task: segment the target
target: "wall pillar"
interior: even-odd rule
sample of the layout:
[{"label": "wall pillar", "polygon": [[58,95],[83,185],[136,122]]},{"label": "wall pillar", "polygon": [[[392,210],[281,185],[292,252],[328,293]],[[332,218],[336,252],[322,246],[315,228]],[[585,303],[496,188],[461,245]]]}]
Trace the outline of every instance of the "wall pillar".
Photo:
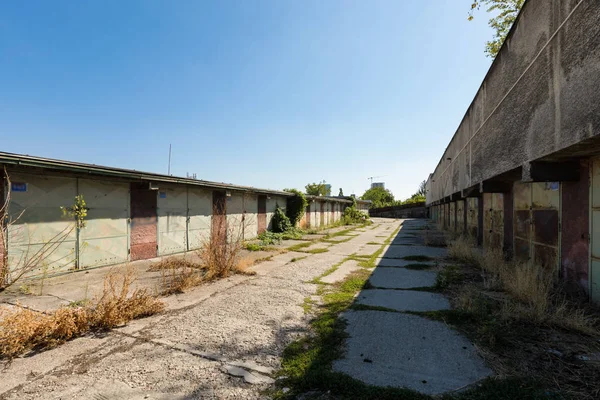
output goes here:
[{"label": "wall pillar", "polygon": [[578,182],[562,182],[561,205],[562,209],[561,224],[560,259],[561,275],[568,285],[583,290],[587,293],[589,288],[588,264],[589,254],[589,171],[590,165],[589,160],[581,160],[580,165],[580,177]]}]

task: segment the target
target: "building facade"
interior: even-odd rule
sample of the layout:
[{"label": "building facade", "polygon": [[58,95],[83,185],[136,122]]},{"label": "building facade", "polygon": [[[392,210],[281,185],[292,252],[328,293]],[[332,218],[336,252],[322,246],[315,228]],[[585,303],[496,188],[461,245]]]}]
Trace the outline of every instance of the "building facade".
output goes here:
[{"label": "building facade", "polygon": [[[271,227],[273,215],[277,207],[285,208],[291,193],[151,173],[5,153],[0,153],[0,168],[7,170],[1,188],[0,199],[10,199],[4,243],[0,243],[0,252],[7,251],[9,268],[14,269],[27,263],[37,262],[33,275],[44,274],[51,275],[75,269],[90,268],[192,251],[199,248],[212,234],[226,234],[231,239],[249,240]],[[340,220],[343,210],[353,202],[342,198],[319,198],[310,202],[311,212],[306,218],[312,227],[324,227]],[[60,208],[68,209],[80,194],[85,202],[87,214],[84,226],[79,227]]]},{"label": "building facade", "polygon": [[600,2],[592,0],[527,0],[456,132],[427,182],[427,202],[431,217],[447,229],[464,232],[474,237],[485,248],[503,249],[507,255],[546,267],[549,274],[556,274],[576,288],[585,291],[594,302],[600,301],[600,89]]}]

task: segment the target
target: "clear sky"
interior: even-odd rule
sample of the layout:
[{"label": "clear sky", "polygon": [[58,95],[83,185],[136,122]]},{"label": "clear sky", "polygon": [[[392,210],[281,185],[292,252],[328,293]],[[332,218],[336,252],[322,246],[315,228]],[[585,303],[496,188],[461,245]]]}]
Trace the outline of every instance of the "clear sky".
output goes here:
[{"label": "clear sky", "polygon": [[337,190],[360,195],[369,187],[369,176],[380,176],[398,199],[409,197],[434,168],[465,113],[492,61],[484,55],[484,42],[493,36],[483,11],[472,22],[466,21],[471,0],[391,1],[336,0],[208,1],[101,0],[89,1],[5,1],[0,7],[0,150],[12,152],[163,173],[167,172],[169,146],[173,144],[171,174],[197,173],[198,178],[275,189],[294,187],[303,189],[306,183],[324,180]]}]

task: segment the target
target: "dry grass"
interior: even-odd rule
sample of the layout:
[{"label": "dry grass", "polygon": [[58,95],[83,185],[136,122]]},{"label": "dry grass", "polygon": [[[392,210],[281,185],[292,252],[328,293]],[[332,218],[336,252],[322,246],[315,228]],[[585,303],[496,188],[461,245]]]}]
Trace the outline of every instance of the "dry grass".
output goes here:
[{"label": "dry grass", "polygon": [[154,264],[150,267],[149,271],[161,271],[161,289],[160,294],[167,295],[178,293],[182,293],[191,288],[200,285],[204,279],[205,271],[200,264],[191,261],[185,258],[179,257],[168,257]]},{"label": "dry grass", "polygon": [[3,315],[0,321],[0,358],[11,359],[28,351],[47,349],[93,330],[109,329],[124,324],[133,319],[151,315],[160,312],[164,309],[164,304],[149,294],[144,290],[136,289],[132,291],[131,287],[135,279],[132,270],[122,271],[112,271],[105,277],[103,292],[95,301],[86,303],[79,307],[63,307],[50,314],[44,314],[27,309],[23,309]]},{"label": "dry grass", "polygon": [[504,290],[511,296],[503,305],[499,316],[506,320],[517,320],[569,329],[586,334],[598,334],[600,323],[597,317],[590,315],[570,302],[557,290],[556,279],[553,273],[538,265],[511,261],[506,261],[500,250],[491,250],[481,253],[474,248],[474,243],[471,239],[460,237],[449,243],[449,254],[452,258],[474,267],[480,268],[484,288],[490,290]]},{"label": "dry grass", "polygon": [[447,245],[446,239],[446,235],[439,231],[428,229],[424,230],[424,243],[426,246],[439,247],[446,247]]}]

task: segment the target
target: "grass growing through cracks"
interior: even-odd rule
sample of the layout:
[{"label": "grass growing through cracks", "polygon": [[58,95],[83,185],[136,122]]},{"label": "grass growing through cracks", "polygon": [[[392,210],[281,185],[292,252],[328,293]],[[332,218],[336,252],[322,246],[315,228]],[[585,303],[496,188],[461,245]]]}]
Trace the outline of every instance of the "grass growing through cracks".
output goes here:
[{"label": "grass growing through cracks", "polygon": [[[343,356],[343,346],[347,337],[345,320],[339,315],[348,309],[363,310],[394,311],[383,307],[371,307],[354,304],[355,297],[360,291],[369,287],[370,270],[364,266],[374,266],[374,261],[383,250],[384,244],[379,251],[368,257],[352,256],[348,257],[325,272],[321,277],[333,273],[343,262],[353,259],[363,263],[363,268],[352,273],[341,282],[331,285],[320,282],[320,276],[313,281],[319,285],[316,293],[322,296],[322,304],[317,306],[309,297],[305,299],[303,307],[306,313],[314,313],[316,317],[310,322],[313,334],[296,341],[289,345],[283,353],[282,365],[276,387],[270,394],[276,399],[288,399],[297,398],[305,393],[312,392],[316,398],[339,399],[356,399],[371,400],[380,399],[433,400],[434,398],[405,388],[377,387],[366,384],[345,374],[332,371],[332,363]],[[456,394],[450,394],[435,398],[445,400],[475,400],[494,399],[498,400],[521,399],[539,399],[548,398],[548,393],[533,380],[509,377],[501,379],[489,378],[482,381],[472,389]],[[457,323],[468,324],[474,317],[472,313],[463,313],[452,310],[428,313],[414,313],[427,317]],[[390,241],[398,232],[394,231],[386,242]],[[282,388],[287,388],[285,394]]]}]

